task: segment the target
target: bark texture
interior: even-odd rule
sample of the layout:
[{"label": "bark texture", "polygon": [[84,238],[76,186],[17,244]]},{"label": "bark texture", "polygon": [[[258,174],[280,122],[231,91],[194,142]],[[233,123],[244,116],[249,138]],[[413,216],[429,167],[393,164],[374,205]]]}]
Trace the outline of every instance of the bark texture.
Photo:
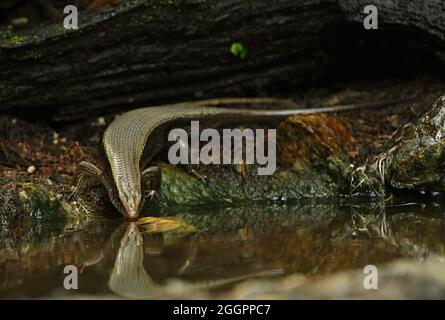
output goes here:
[{"label": "bark texture", "polygon": [[[379,30],[367,31],[363,29],[364,8],[370,1],[350,0],[136,0],[122,2],[116,7],[82,13],[80,17],[80,29],[76,31],[64,31],[61,21],[18,33],[3,28],[0,40],[0,110],[26,115],[46,116],[56,121],[67,121],[152,104],[167,103],[188,99],[227,96],[285,95],[294,93],[300,88],[351,76],[359,76],[366,71],[373,72],[422,68],[441,65],[444,60],[445,20],[445,2],[438,0],[417,0],[371,1],[379,8]],[[237,41],[249,51],[244,59],[231,53],[230,48]]]}]

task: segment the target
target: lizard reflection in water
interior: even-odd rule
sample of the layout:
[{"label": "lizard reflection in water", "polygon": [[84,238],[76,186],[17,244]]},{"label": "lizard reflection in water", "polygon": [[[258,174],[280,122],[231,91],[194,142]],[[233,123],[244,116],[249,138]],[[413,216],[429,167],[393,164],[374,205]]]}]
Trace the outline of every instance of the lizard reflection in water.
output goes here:
[{"label": "lizard reflection in water", "polygon": [[[144,266],[144,256],[151,256],[147,252],[153,255],[158,255],[162,254],[162,242],[146,243],[144,247],[144,238],[136,222],[128,222],[120,227],[116,232],[120,234],[123,226],[125,228],[108,282],[109,289],[120,296],[132,299],[147,299],[159,297],[164,293],[169,290],[169,284],[173,284],[170,280],[165,284],[158,283],[152,279],[149,273]],[[197,290],[208,290],[232,284],[252,278],[277,276],[285,274],[282,268],[273,268],[226,278],[210,280],[191,281],[175,280],[174,283],[175,292],[180,289],[182,293]],[[178,276],[186,274],[189,267],[193,265],[197,250],[193,238],[186,258],[177,271]],[[93,258],[94,262],[85,263],[88,267],[98,262],[101,260]],[[115,237],[116,234],[111,236],[110,241]]]}]

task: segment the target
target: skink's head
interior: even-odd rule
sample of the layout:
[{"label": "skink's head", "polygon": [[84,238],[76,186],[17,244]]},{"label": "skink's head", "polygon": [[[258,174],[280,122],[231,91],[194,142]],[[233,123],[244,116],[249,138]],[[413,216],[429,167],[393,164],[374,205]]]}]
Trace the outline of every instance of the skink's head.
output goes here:
[{"label": "skink's head", "polygon": [[137,218],[142,208],[142,198],[140,188],[140,186],[136,185],[124,180],[118,184],[118,192],[120,200],[124,209],[125,213],[123,213],[126,217],[132,219]]}]

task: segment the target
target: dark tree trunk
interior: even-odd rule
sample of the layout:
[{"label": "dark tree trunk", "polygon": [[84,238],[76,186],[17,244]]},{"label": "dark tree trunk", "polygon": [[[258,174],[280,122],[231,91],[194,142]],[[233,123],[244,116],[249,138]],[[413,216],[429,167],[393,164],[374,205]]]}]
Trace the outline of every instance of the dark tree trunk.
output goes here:
[{"label": "dark tree trunk", "polygon": [[[303,87],[365,72],[411,70],[440,65],[445,57],[445,2],[441,0],[416,0],[372,1],[379,9],[379,30],[365,31],[362,24],[364,6],[370,2],[365,0],[255,0],[137,0],[123,2],[115,8],[81,14],[79,31],[68,32],[63,29],[61,21],[19,34],[4,31],[0,39],[0,109],[22,114],[48,115],[54,120],[71,120],[151,104],[166,103],[187,99],[222,96],[285,95]],[[249,51],[244,60],[230,53],[230,46],[239,41]]]}]

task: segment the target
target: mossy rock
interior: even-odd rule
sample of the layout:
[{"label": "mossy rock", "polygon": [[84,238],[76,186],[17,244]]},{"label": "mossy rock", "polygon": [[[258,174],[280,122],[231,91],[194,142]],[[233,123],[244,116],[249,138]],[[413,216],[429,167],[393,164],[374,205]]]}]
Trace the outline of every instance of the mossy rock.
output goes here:
[{"label": "mossy rock", "polygon": [[160,196],[161,206],[184,205],[188,206],[221,204],[228,205],[235,205],[247,202],[279,202],[292,201],[310,198],[324,199],[329,198],[335,198],[342,195],[349,196],[378,195],[382,185],[376,179],[372,179],[345,159],[330,157],[324,161],[323,165],[309,166],[304,163],[291,169],[281,171],[272,176],[257,176],[255,170],[243,178],[236,171],[229,167],[217,167],[218,175],[206,176],[205,180],[200,178],[180,168],[165,164],[160,164],[162,175],[162,182]]},{"label": "mossy rock", "polygon": [[400,189],[412,189],[428,191],[445,191],[445,101],[445,96],[441,96],[432,107],[404,136],[400,143],[393,148],[384,156],[389,164],[386,174],[386,180],[392,187]]},{"label": "mossy rock", "polygon": [[54,220],[65,220],[70,217],[70,207],[52,192],[42,185],[37,185],[31,184],[24,187],[19,193],[19,197],[20,203],[27,217],[33,219],[56,221]]}]

